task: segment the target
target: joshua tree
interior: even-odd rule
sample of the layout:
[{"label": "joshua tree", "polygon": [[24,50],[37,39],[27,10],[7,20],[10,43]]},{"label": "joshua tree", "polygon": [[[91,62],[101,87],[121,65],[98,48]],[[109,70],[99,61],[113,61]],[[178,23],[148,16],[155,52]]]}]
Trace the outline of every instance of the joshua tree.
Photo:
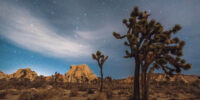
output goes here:
[{"label": "joshua tree", "polygon": [[124,38],[128,39],[124,42],[124,45],[129,47],[131,51],[127,50],[126,49],[126,54],[125,58],[132,58],[132,56],[135,60],[135,67],[134,88],[134,100],[140,100],[139,83],[139,78],[140,66],[142,70],[142,99],[144,100],[148,100],[147,71],[149,70],[149,66],[152,65],[152,69],[157,68],[155,69],[161,68],[166,74],[173,75],[174,72],[178,72],[177,73],[181,72],[181,69],[187,70],[187,69],[191,68],[191,64],[185,64],[185,60],[180,58],[183,54],[183,53],[182,49],[185,44],[185,42],[180,40],[176,37],[172,38],[171,34],[176,34],[181,28],[181,26],[177,24],[171,29],[169,30],[164,30],[163,26],[158,22],[157,23],[154,19],[150,20],[147,20],[150,15],[146,11],[142,12],[139,12],[138,7],[134,7],[133,11],[131,12],[129,20],[125,19],[124,18],[123,22],[128,29],[127,33],[126,34],[122,36],[119,34],[115,32],[113,32],[114,37],[118,39],[122,39]]},{"label": "joshua tree", "polygon": [[97,61],[100,69],[101,77],[100,88],[100,92],[102,92],[103,84],[103,66],[104,62],[108,59],[108,56],[104,57],[104,55],[99,51],[97,51],[96,54],[92,54],[92,58]]}]

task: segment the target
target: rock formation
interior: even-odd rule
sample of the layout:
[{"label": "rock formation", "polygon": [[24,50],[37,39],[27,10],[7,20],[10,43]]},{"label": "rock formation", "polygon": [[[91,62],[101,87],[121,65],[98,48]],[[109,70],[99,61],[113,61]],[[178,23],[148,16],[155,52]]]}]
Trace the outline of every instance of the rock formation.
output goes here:
[{"label": "rock formation", "polygon": [[9,78],[16,78],[20,79],[23,78],[27,78],[31,80],[31,81],[37,78],[37,76],[38,76],[36,72],[31,70],[30,68],[26,68],[24,69],[19,69],[14,73],[9,75]]},{"label": "rock formation", "polygon": [[177,74],[172,77],[169,77],[169,79],[167,79],[167,75],[165,74],[154,74],[152,78],[152,80],[159,82],[164,81],[171,81],[169,82],[181,81],[185,83],[187,83],[191,80],[187,80],[183,77],[187,76],[182,74]]},{"label": "rock formation", "polygon": [[90,69],[86,64],[81,64],[83,65],[73,65],[71,66],[69,71],[65,74],[65,81],[68,82],[77,82],[79,83],[84,82],[89,82],[95,79],[97,79],[97,77]]},{"label": "rock formation", "polygon": [[133,83],[133,79],[135,78],[130,76],[128,77],[124,80],[124,83]]},{"label": "rock formation", "polygon": [[[162,74],[154,73],[153,75],[152,73],[151,81],[162,82],[166,81],[173,82],[180,81],[186,83],[193,82],[197,80],[199,80],[199,78],[197,76],[193,75],[189,75],[177,74],[172,77],[169,77],[169,79],[167,79],[167,75],[166,74]],[[126,83],[133,83],[133,77],[129,77],[131,76],[127,77],[124,81]]]},{"label": "rock formation", "polygon": [[1,71],[0,72],[0,79],[7,79],[8,77],[9,76]]}]

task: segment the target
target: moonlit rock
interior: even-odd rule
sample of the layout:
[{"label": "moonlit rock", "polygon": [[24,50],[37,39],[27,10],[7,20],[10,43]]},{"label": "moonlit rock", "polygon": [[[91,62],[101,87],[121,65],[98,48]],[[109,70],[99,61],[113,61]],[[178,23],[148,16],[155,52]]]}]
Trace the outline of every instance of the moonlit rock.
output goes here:
[{"label": "moonlit rock", "polygon": [[37,74],[34,70],[33,72],[30,68],[27,68],[23,69],[19,69],[14,73],[9,75],[9,78],[15,78],[19,79],[26,78],[31,80],[32,81],[36,79],[38,75]]},{"label": "moonlit rock", "polygon": [[65,74],[65,81],[68,82],[76,82],[80,83],[85,82],[90,82],[95,79],[97,79],[97,77],[90,69],[86,64],[83,64],[79,65],[74,65],[70,66],[70,70]]}]

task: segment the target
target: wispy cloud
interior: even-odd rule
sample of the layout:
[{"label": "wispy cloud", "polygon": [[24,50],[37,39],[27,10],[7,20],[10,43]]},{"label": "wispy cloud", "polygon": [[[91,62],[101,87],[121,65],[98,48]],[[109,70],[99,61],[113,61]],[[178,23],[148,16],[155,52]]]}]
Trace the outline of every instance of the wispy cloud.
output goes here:
[{"label": "wispy cloud", "polygon": [[58,34],[55,32],[53,27],[39,17],[38,16],[34,16],[34,14],[24,8],[8,3],[1,3],[0,6],[0,20],[4,21],[6,23],[1,23],[0,26],[0,31],[1,29],[0,35],[10,40],[16,44],[24,48],[50,56],[59,57],[76,57],[85,56],[89,55],[89,51],[93,48],[89,45],[83,44],[81,41],[70,38],[72,37],[66,36],[62,36]]},{"label": "wispy cloud", "polygon": [[112,35],[112,31],[113,31],[116,29],[112,26],[114,25],[108,24],[106,23],[104,26],[99,28],[95,30],[79,30],[74,32],[80,37],[86,40],[93,40],[106,39],[111,37]]}]

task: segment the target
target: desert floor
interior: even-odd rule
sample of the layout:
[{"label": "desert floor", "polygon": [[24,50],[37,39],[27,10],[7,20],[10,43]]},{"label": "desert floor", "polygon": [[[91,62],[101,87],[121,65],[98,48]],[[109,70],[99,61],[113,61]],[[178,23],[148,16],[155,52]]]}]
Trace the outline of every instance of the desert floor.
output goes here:
[{"label": "desert floor", "polygon": [[[129,100],[133,92],[132,84],[120,83],[113,83],[111,84],[105,84],[104,90],[102,93],[98,92],[98,85],[88,85],[90,84],[84,85],[80,85],[82,84],[76,85],[78,86],[74,85],[70,89],[68,88],[64,88],[60,86],[51,85],[47,85],[42,87],[34,88],[23,88],[10,89],[12,88],[6,89],[1,89],[0,92],[0,100]],[[159,82],[152,82],[150,85],[150,100],[200,100],[200,81],[196,81],[196,82],[191,83],[173,82],[175,83]]]}]

